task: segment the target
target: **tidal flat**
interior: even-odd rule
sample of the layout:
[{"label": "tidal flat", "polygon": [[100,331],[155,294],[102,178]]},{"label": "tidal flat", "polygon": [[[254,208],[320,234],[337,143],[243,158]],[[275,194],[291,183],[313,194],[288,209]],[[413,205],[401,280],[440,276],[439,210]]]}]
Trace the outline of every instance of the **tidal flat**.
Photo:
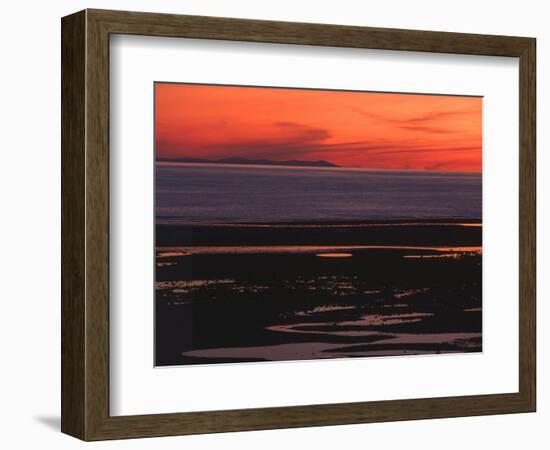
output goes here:
[{"label": "tidal flat", "polygon": [[239,223],[156,225],[156,237],[155,364],[159,366],[244,362],[475,352],[482,352],[482,271],[481,224],[474,220],[445,220],[362,222]]}]

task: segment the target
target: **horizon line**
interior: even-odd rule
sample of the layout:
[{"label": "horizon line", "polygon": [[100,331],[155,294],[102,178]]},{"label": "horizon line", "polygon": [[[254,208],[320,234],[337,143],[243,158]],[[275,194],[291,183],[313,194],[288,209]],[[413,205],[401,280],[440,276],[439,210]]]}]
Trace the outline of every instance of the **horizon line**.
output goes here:
[{"label": "horizon line", "polygon": [[[246,167],[284,168],[299,169],[335,170],[343,169],[352,170],[400,172],[428,172],[435,173],[462,174],[477,175],[482,176],[483,171],[464,171],[452,170],[407,168],[368,167],[360,166],[340,166],[327,161],[323,161],[334,165],[331,166],[316,166],[276,164],[277,161],[268,160],[275,164],[258,164],[236,163],[231,163],[219,162],[215,160],[210,161],[206,160],[198,162],[193,162],[179,161],[176,159],[160,158],[162,159],[155,159],[155,164],[160,164],[164,163],[186,165],[202,165],[223,166]],[[304,163],[317,161],[296,160]]]}]

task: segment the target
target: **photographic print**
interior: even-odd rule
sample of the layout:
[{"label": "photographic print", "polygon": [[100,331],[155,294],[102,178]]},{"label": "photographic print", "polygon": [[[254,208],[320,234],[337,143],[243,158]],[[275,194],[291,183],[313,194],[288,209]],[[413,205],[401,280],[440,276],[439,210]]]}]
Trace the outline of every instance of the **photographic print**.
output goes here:
[{"label": "photographic print", "polygon": [[482,97],[470,96],[196,84],[155,82],[155,361],[156,366],[476,352],[482,351]]}]

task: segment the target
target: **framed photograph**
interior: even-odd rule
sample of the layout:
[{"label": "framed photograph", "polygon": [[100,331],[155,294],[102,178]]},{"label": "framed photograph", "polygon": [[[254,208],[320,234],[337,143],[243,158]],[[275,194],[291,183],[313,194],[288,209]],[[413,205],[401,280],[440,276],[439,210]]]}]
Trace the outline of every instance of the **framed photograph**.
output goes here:
[{"label": "framed photograph", "polygon": [[528,38],[98,10],[87,10],[62,18],[62,431],[85,440],[95,440],[526,412],[536,409],[535,256],[535,38]]}]

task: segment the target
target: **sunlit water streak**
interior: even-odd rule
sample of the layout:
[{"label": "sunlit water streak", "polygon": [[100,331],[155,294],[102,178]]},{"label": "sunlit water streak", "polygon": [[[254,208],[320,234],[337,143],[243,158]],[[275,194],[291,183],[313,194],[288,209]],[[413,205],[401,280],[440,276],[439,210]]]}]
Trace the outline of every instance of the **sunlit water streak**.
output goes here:
[{"label": "sunlit water streak", "polygon": [[[331,254],[341,256],[353,255],[349,252],[364,250],[394,250],[417,251],[428,251],[454,253],[481,253],[481,246],[462,246],[452,247],[430,246],[382,246],[378,245],[336,246],[316,246],[282,245],[280,246],[202,246],[192,247],[188,246],[184,247],[157,247],[157,257],[160,258],[196,255],[237,254],[270,254],[285,253],[320,254],[317,256],[328,256]],[[319,252],[326,252],[324,255]]]},{"label": "sunlit water streak", "polygon": [[[382,350],[369,350],[369,344],[351,344],[320,342],[308,342],[306,343],[293,343],[276,345],[245,347],[215,348],[183,352],[182,355],[197,358],[219,358],[241,360],[245,358],[273,360],[284,360],[317,359],[370,356],[388,356],[414,354],[418,355],[439,353],[438,350],[391,348],[386,348]],[[403,333],[387,335],[375,332],[369,332],[370,336],[381,336],[375,344],[393,345],[397,346],[402,345],[414,346],[416,344],[445,344],[457,345],[456,350],[445,350],[445,353],[461,352],[466,348],[478,346],[476,340],[480,339],[481,333],[446,333],[424,334],[409,334]]]}]

